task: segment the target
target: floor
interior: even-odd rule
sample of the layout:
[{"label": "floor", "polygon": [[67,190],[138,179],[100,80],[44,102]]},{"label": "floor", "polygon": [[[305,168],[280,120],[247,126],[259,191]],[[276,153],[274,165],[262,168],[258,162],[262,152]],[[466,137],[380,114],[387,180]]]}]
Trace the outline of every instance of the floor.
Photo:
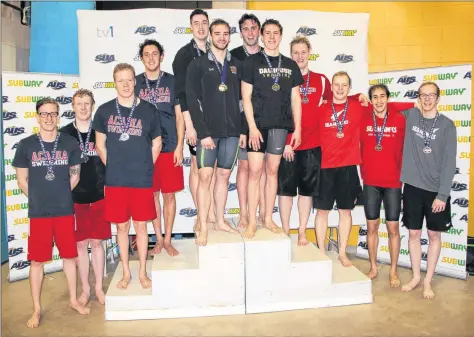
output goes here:
[{"label": "floor", "polygon": [[[340,307],[251,315],[141,321],[104,321],[104,308],[95,301],[91,302],[91,315],[82,317],[69,309],[65,277],[63,273],[46,275],[42,294],[43,315],[40,327],[32,330],[25,326],[30,314],[31,304],[28,280],[7,283],[8,263],[2,267],[2,336],[8,337],[31,336],[206,336],[441,336],[474,336],[474,280],[463,281],[440,276],[435,276],[434,287],[437,297],[431,301],[423,300],[421,287],[410,293],[403,293],[399,290],[391,289],[388,284],[389,266],[380,265],[379,276],[373,283],[374,304]],[[363,272],[368,272],[368,262],[354,258],[354,264]],[[411,273],[406,269],[400,269],[400,277],[403,283],[410,279]],[[110,272],[104,283],[107,288],[114,273]]]}]

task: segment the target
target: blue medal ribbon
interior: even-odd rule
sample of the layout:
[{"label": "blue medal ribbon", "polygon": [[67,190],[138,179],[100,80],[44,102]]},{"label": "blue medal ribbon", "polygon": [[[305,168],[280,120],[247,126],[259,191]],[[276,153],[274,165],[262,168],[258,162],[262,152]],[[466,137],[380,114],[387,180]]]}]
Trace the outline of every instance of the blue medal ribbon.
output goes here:
[{"label": "blue medal ribbon", "polygon": [[[280,85],[278,84],[280,79],[281,65],[282,58],[281,53],[279,55],[277,71],[276,70],[276,75],[274,79],[274,85],[273,83],[272,88],[274,91],[278,91],[280,89]],[[267,54],[266,55],[265,51],[261,51],[264,56],[270,69],[274,69],[273,68]]]}]

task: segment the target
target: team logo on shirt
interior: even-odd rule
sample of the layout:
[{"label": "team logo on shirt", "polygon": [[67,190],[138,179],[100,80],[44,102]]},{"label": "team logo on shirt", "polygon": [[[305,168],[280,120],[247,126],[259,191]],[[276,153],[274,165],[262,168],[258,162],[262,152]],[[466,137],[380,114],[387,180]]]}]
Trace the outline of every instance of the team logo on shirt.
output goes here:
[{"label": "team logo on shirt", "polygon": [[[333,114],[331,114],[331,122],[326,122],[325,125],[326,128],[334,127],[338,126],[337,125],[336,119],[335,119]],[[343,111],[342,109],[341,111],[337,112],[337,116],[338,120],[340,119],[340,115],[344,112]],[[350,124],[349,123],[349,121],[347,119],[344,121],[344,125]]]},{"label": "team logo on shirt", "polygon": [[170,91],[169,87],[161,87],[157,89],[157,94],[155,88],[151,88],[151,90],[148,90],[148,88],[144,88],[140,89],[139,98],[145,100],[149,102],[153,99],[152,98],[156,97],[156,103],[170,103]]},{"label": "team logo on shirt", "polygon": [[[397,133],[397,127],[393,127],[387,126],[384,129],[384,135],[388,133]],[[366,128],[366,132],[371,133],[375,132],[374,131],[373,125],[368,125]],[[382,126],[377,126],[377,132],[380,133],[382,132]]]},{"label": "team logo on shirt", "polygon": [[[52,155],[53,151],[38,151],[32,153],[31,163],[32,167],[38,167],[47,166],[50,162],[52,159]],[[55,166],[61,166],[68,165],[69,159],[68,161],[68,156],[67,151],[63,150],[63,151],[59,150],[57,152],[56,150],[55,160],[53,164]]]},{"label": "team logo on shirt", "polygon": [[259,74],[264,76],[262,77],[267,78],[274,78],[277,76],[290,79],[292,75],[292,71],[291,69],[283,68],[278,69],[276,68],[260,68],[259,70]]},{"label": "team logo on shirt", "polygon": [[[89,141],[86,153],[88,157],[97,156],[98,156],[98,154],[95,147],[95,143]],[[80,146],[81,151],[85,151],[83,150],[83,146],[81,143]]]},{"label": "team logo on shirt", "polygon": [[[421,130],[418,126],[414,126],[412,127],[412,131],[414,131],[417,136],[423,139],[424,139],[423,132],[422,128]],[[438,128],[434,128],[433,131],[433,133],[431,137],[432,140],[436,139],[436,132],[440,129]],[[429,132],[424,130],[425,137],[427,137],[429,136]]]},{"label": "team logo on shirt", "polygon": [[[126,125],[127,121],[126,117],[122,117],[122,121],[121,121],[119,116],[115,115],[111,115],[108,121],[108,132],[113,133],[122,134],[122,125]],[[130,125],[130,126],[127,133],[131,136],[141,136],[143,131],[143,128],[141,119],[133,118],[131,118]]]},{"label": "team logo on shirt", "polygon": [[237,74],[237,68],[234,66],[230,66],[230,69],[233,74]]}]

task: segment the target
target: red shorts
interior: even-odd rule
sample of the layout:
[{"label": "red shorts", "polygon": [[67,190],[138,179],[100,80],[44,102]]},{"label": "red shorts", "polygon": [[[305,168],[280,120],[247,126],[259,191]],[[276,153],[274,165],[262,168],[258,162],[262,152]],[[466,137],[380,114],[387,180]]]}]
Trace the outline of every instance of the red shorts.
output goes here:
[{"label": "red shorts", "polygon": [[150,221],[156,218],[157,216],[152,188],[117,187],[113,186],[105,186],[105,220],[112,223],[125,223],[131,218],[136,221]]},{"label": "red shorts", "polygon": [[111,224],[105,220],[104,216],[105,208],[105,200],[100,200],[93,203],[81,204],[74,203],[76,226],[75,236],[77,242],[79,242],[88,239],[96,239],[103,240],[111,238]]},{"label": "red shorts", "polygon": [[74,233],[75,227],[75,222],[74,215],[67,215],[69,216],[64,216],[44,218],[30,218],[28,245],[28,261],[45,262],[52,261],[53,239],[58,249],[60,257],[64,259],[67,258],[75,258],[78,256],[76,242]]},{"label": "red shorts", "polygon": [[182,166],[175,166],[174,161],[174,152],[168,152],[164,153],[160,153],[155,163],[154,169],[153,184],[153,192],[161,191],[163,193],[174,193],[180,191],[184,189],[184,174]]}]

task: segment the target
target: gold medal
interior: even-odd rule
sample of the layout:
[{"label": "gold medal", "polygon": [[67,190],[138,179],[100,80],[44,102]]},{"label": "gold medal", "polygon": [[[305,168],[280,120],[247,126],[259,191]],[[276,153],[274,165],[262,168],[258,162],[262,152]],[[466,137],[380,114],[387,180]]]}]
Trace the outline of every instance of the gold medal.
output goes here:
[{"label": "gold medal", "polygon": [[227,91],[228,87],[225,85],[227,84],[221,83],[218,88],[219,90],[219,91],[223,92]]},{"label": "gold medal", "polygon": [[279,91],[280,89],[280,85],[278,83],[274,83],[272,86],[272,90],[275,91]]}]

